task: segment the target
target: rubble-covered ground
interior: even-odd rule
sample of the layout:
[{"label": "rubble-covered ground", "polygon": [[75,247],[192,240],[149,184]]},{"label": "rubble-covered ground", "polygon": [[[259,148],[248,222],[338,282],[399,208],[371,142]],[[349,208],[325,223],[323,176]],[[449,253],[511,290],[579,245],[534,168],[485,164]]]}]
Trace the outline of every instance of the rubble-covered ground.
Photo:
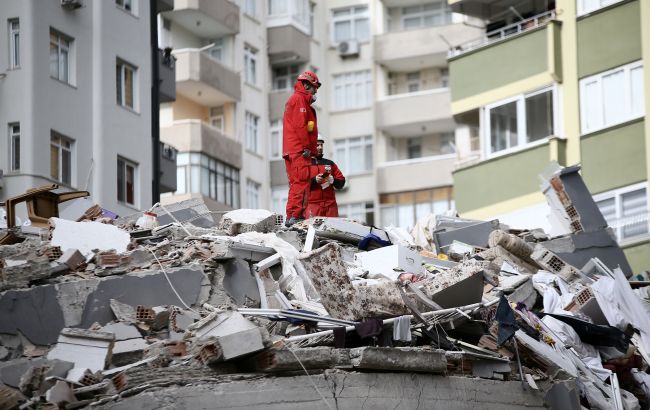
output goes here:
[{"label": "rubble-covered ground", "polygon": [[228,408],[313,408],[582,409],[648,409],[650,404],[650,327],[649,282],[630,281],[631,268],[574,167],[545,169],[541,183],[556,222],[566,228],[566,235],[552,238],[540,230],[518,230],[495,221],[468,220],[449,215],[430,215],[409,232],[396,226],[381,229],[343,218],[314,218],[285,229],[282,218],[268,211],[243,209],[217,215],[196,199],[151,209],[157,216],[138,214],[118,219],[86,199],[73,200],[45,230],[12,228],[14,243],[0,246],[0,409],[87,408],[125,409]]}]

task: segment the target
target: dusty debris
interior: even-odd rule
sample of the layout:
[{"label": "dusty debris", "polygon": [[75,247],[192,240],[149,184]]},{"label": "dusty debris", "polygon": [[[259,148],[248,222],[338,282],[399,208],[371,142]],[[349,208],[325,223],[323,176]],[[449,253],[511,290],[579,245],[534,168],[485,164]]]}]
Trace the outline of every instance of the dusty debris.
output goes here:
[{"label": "dusty debris", "polygon": [[[398,227],[379,229],[341,218],[314,218],[285,229],[277,215],[263,210],[238,210],[222,214],[212,214],[198,199],[148,210],[157,217],[143,228],[135,225],[142,213],[120,218],[85,198],[75,198],[60,216],[50,219],[51,241],[13,230],[21,245],[0,245],[0,407],[36,408],[44,403],[77,407],[115,404],[153,388],[233,382],[237,377],[249,383],[269,381],[306,371],[342,375],[377,374],[399,378],[401,372],[444,376],[446,381],[493,391],[517,382],[522,401],[546,402],[557,408],[586,408],[647,407],[649,403],[650,304],[645,301],[648,283],[631,286],[624,254],[612,240],[575,168],[554,168],[543,171],[542,189],[570,234],[553,239],[540,230],[522,231],[505,226],[497,221],[480,221],[432,214],[418,223],[412,235]],[[338,399],[341,389],[335,387],[329,394]]]}]

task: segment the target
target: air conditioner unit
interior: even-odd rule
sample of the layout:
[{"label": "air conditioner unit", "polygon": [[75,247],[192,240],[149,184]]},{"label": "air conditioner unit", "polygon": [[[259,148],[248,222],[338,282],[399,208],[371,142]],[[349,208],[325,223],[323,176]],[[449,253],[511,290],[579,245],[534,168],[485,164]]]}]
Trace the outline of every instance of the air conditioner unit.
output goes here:
[{"label": "air conditioner unit", "polygon": [[67,10],[73,10],[82,7],[81,0],[60,0],[61,7],[62,7]]},{"label": "air conditioner unit", "polygon": [[338,47],[339,55],[343,57],[355,56],[359,55],[360,51],[359,43],[355,40],[349,40],[347,41],[343,41],[339,43]]}]

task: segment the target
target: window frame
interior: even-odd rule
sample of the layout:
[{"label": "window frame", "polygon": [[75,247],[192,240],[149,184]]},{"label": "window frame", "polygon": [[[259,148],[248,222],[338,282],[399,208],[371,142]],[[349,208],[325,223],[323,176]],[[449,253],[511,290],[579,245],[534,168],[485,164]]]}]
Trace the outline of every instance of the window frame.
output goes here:
[{"label": "window frame", "polygon": [[[338,205],[339,216],[342,217],[354,219],[356,215],[360,214],[355,210],[353,213],[353,207],[355,208],[360,207],[363,218],[356,220],[361,220],[367,224],[374,225],[374,219],[375,209],[373,201],[361,201],[359,202],[347,203]],[[372,220],[369,221],[368,215],[370,215]]]},{"label": "window frame", "polygon": [[[373,172],[374,160],[374,139],[372,135],[362,135],[364,136],[359,136],[337,139],[334,140],[334,146],[333,150],[336,163],[346,176],[365,175]],[[350,166],[353,161],[359,162],[362,159],[352,159],[350,153],[350,149],[360,147],[363,154],[363,168],[358,171],[352,171]],[[368,146],[370,147],[371,156],[370,157],[370,164],[366,164],[365,151]],[[340,148],[343,148],[344,154],[344,158],[340,158],[337,152]],[[356,139],[360,139],[360,142],[352,141]]]},{"label": "window frame", "polygon": [[[20,68],[20,22],[19,18],[11,18],[6,21],[8,21],[9,39],[9,69],[16,69]],[[16,27],[13,27],[15,23]]]},{"label": "window frame", "polygon": [[[116,99],[117,105],[135,112],[138,112],[139,105],[138,90],[138,67],[118,57],[116,61]],[[127,70],[131,72],[132,80],[132,88],[131,92],[132,96],[132,106],[129,106],[126,102],[126,95],[125,74]]]},{"label": "window frame", "polygon": [[[123,205],[134,207],[138,207],[138,191],[139,169],[138,164],[122,156],[118,155],[117,160],[117,202]],[[129,195],[128,188],[128,168],[132,168],[133,181],[132,184],[132,203],[128,199]],[[123,199],[120,199],[120,167],[123,166],[124,168],[123,192]]]},{"label": "window frame", "polygon": [[[372,107],[373,101],[372,71],[368,69],[366,70],[359,70],[335,74],[332,77],[331,111],[344,111],[352,109],[363,109]],[[354,94],[354,98],[345,95],[346,91],[346,87],[350,86],[353,92],[357,92],[357,87],[360,83],[363,87],[363,100],[360,104],[356,102],[360,100],[359,95]],[[358,74],[365,74],[365,78],[360,81],[356,80]],[[339,98],[346,103],[343,105],[339,106]],[[341,99],[337,89],[340,88],[343,95]]]},{"label": "window frame", "polygon": [[[240,176],[241,170],[223,161],[208,155],[202,152],[190,151],[186,151],[177,153],[177,189],[173,194],[178,195],[189,193],[195,193],[204,195],[216,201],[236,209],[240,207]],[[205,183],[201,179],[207,175],[208,179]],[[208,187],[208,193],[203,192],[202,189]]]},{"label": "window frame", "polygon": [[251,17],[256,18],[257,16],[257,7],[256,5],[258,0],[243,0],[242,9],[244,13]]},{"label": "window frame", "polygon": [[13,122],[8,124],[9,140],[9,169],[13,172],[20,171],[20,135],[21,137],[20,122]]},{"label": "window frame", "polygon": [[247,179],[246,184],[246,192],[247,202],[246,204],[248,208],[253,209],[260,209],[260,201],[261,195],[260,197],[261,184],[251,179]]},{"label": "window frame", "polygon": [[[52,175],[52,164],[50,164],[50,177],[54,180],[66,185],[71,186],[74,179],[75,165],[74,157],[75,151],[75,141],[72,139],[54,130],[51,130],[50,135],[50,151],[54,148],[58,149],[57,158],[57,167],[58,175]],[[64,157],[63,152],[68,151],[70,160],[69,169],[69,181],[65,181],[63,178],[63,171],[64,167],[63,158]],[[64,142],[68,142],[69,147],[64,146]],[[58,138],[58,142],[54,140]],[[52,159],[50,153],[50,161]]]},{"label": "window frame", "polygon": [[595,11],[608,7],[617,3],[623,2],[625,0],[596,0],[600,3],[598,6],[593,8],[589,8],[585,6],[585,0],[576,0],[577,4],[577,15],[578,17],[592,13]]},{"label": "window frame", "polygon": [[[642,106],[638,113],[632,112],[631,99],[632,96],[631,71],[637,68],[641,68],[642,72],[645,68],[642,59],[634,62],[626,64],[583,78],[579,80],[580,106],[580,119],[581,135],[585,135],[607,129],[626,122],[645,117],[645,102],[642,98]],[[605,116],[603,79],[619,71],[623,71],[625,85],[624,92],[624,99],[629,106],[626,107],[627,111],[625,118],[615,122],[605,123]],[[587,96],[587,85],[595,81],[598,87],[596,100],[595,104],[599,107],[598,118],[602,119],[602,122],[592,128],[588,128],[587,119],[588,119],[586,102],[590,100]],[[644,77],[643,74],[641,77],[643,82]],[[646,85],[642,84],[641,89]]]},{"label": "window frame", "polygon": [[249,111],[245,111],[245,121],[244,125],[245,129],[245,148],[246,150],[255,154],[260,154],[260,143],[259,132],[260,116],[257,115]]},{"label": "window frame", "polygon": [[[452,22],[452,10],[448,7],[446,1],[437,0],[429,3],[410,6],[401,6],[400,26],[402,30],[415,30],[430,27],[434,27],[453,23]],[[425,24],[425,17],[441,16],[443,21],[442,23],[429,25]],[[405,27],[405,19],[419,18],[419,25],[416,27]],[[424,7],[428,4],[434,4],[439,7],[429,10],[425,10]],[[405,13],[405,9],[417,7],[420,9],[416,12]]]},{"label": "window frame", "polygon": [[245,43],[244,48],[244,81],[249,84],[256,86],[257,84],[257,56],[258,50],[255,48]]},{"label": "window frame", "polygon": [[[272,66],[271,71],[271,91],[273,92],[292,91],[295,82],[298,76],[302,70],[302,64],[298,63],[293,64]],[[276,85],[279,80],[284,80],[287,84],[285,88],[281,88]],[[276,70],[280,69],[285,68],[287,69],[287,73],[282,75],[277,75]]]},{"label": "window frame", "polygon": [[623,237],[623,230],[626,224],[622,224],[619,226],[610,226],[608,220],[608,225],[612,228],[616,236],[618,244],[622,246],[644,241],[650,238],[650,219],[648,216],[650,212],[650,206],[648,200],[648,181],[638,183],[601,193],[593,196],[594,201],[597,206],[599,202],[611,199],[614,199],[615,203],[616,217],[616,222],[623,219],[622,212],[622,196],[636,191],[645,190],[646,206],[646,222],[648,231],[644,234],[632,237],[626,238]]},{"label": "window frame", "polygon": [[[482,132],[483,150],[483,155],[488,158],[504,155],[546,143],[551,136],[558,136],[561,129],[559,122],[559,118],[558,93],[557,84],[553,84],[548,86],[524,93],[489,104],[483,107],[482,121],[485,125]],[[550,91],[551,93],[553,129],[553,134],[535,141],[527,142],[528,135],[526,131],[527,125],[526,107],[525,103],[528,98],[543,94]],[[504,106],[516,101],[517,129],[517,144],[498,151],[491,152],[491,140],[492,142],[490,112],[494,109]]]},{"label": "window frame", "polygon": [[[282,159],[283,151],[282,153],[283,131],[283,120],[275,120],[270,123],[269,128],[270,143],[269,144],[269,160],[278,160]],[[273,152],[277,149],[277,154]],[[277,137],[274,136],[276,133]]]},{"label": "window frame", "polygon": [[[369,42],[372,36],[372,32],[370,18],[370,14],[368,4],[358,4],[345,7],[331,9],[330,16],[331,16],[330,23],[330,41],[333,46],[338,46],[339,43],[345,41],[356,41],[360,43],[364,43]],[[336,40],[336,23],[348,21],[350,22],[350,28],[351,36],[347,39]],[[368,22],[368,38],[360,39],[357,32],[357,20],[365,18]],[[346,9],[350,12],[345,15],[335,16],[335,12],[345,11]],[[357,13],[357,10],[362,8],[366,9],[361,12]]]},{"label": "window frame", "polygon": [[[138,0],[115,0],[116,9],[117,8],[121,10],[134,16],[138,16]],[[129,4],[130,9],[127,9],[127,4]]]},{"label": "window frame", "polygon": [[275,12],[272,6],[273,0],[267,0],[268,11],[267,18],[267,27],[276,27],[288,25],[292,25],[302,31],[306,34],[310,34],[311,30],[310,11],[310,0],[281,0],[285,6],[283,11]]},{"label": "window frame", "polygon": [[[50,26],[50,39],[49,43],[50,57],[51,57],[52,46],[56,47],[57,53],[56,63],[57,69],[56,73],[52,73],[52,61],[49,62],[49,74],[51,78],[69,85],[74,85],[75,71],[74,38]],[[63,50],[67,52],[66,68],[65,72],[67,76],[62,76],[61,69]],[[53,41],[53,36],[56,37],[56,41]]]}]

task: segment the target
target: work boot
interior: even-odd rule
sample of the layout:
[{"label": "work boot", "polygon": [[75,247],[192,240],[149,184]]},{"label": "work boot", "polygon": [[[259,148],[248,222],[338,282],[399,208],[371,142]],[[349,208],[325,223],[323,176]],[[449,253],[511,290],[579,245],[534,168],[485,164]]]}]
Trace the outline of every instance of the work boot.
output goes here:
[{"label": "work boot", "polygon": [[292,226],[296,223],[305,220],[302,218],[298,218],[293,216],[285,222],[285,226],[288,228]]}]

